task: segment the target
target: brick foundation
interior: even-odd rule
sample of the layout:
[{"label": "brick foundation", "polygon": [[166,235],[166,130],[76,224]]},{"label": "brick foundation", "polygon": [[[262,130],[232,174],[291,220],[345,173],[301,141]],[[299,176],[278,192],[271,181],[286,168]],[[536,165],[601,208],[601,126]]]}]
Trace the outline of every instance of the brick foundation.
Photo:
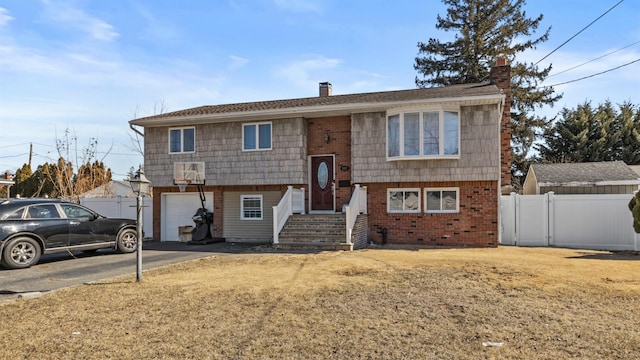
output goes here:
[{"label": "brick foundation", "polygon": [[[377,244],[384,244],[383,233],[386,228],[386,244],[422,245],[428,247],[495,247],[498,243],[498,181],[471,181],[469,182],[452,182],[392,183],[367,184],[368,198],[368,206],[369,240]],[[433,214],[422,213],[414,214],[399,214],[387,212],[387,188],[420,188],[422,192],[421,199],[421,210],[424,206],[424,189],[428,187],[459,187],[459,213]]]}]

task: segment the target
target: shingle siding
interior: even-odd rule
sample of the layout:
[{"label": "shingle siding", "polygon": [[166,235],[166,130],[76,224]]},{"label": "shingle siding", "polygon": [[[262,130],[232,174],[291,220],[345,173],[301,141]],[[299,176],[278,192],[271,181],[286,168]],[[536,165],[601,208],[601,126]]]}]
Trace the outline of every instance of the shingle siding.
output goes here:
[{"label": "shingle siding", "polygon": [[385,182],[428,181],[469,181],[498,180],[500,176],[499,118],[498,107],[494,105],[482,105],[478,106],[462,107],[461,112],[461,130],[460,139],[461,153],[459,159],[401,160],[393,161],[386,161],[386,112],[352,114],[352,143],[353,183]]},{"label": "shingle siding", "polygon": [[286,184],[301,184],[306,182],[307,173],[306,132],[306,122],[303,118],[272,120],[272,150],[264,151],[242,151],[242,122],[196,125],[196,153],[168,154],[168,127],[147,128],[145,135],[145,172],[156,186],[171,186],[173,182],[173,162],[192,162],[205,161],[206,183],[213,185],[251,185],[258,184],[271,185]]}]

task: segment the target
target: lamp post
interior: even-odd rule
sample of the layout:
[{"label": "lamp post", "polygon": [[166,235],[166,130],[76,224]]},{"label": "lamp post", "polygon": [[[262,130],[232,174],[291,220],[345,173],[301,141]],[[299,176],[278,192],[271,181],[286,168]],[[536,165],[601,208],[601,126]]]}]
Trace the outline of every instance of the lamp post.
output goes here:
[{"label": "lamp post", "polygon": [[142,278],[142,245],[143,241],[142,220],[142,194],[147,194],[149,190],[150,182],[144,174],[142,167],[140,167],[133,178],[129,180],[132,189],[137,197],[136,202],[137,218],[136,222],[137,236],[137,246],[136,250],[137,260],[137,266],[136,281],[140,282]]}]

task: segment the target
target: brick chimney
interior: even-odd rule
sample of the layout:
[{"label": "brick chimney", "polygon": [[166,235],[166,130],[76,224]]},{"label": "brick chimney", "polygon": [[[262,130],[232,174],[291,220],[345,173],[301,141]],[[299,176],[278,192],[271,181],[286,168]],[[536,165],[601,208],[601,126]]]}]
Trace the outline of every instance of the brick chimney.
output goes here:
[{"label": "brick chimney", "polygon": [[498,58],[495,65],[490,69],[490,81],[500,89],[506,97],[502,112],[500,129],[501,163],[501,192],[508,195],[512,190],[511,181],[511,169],[512,159],[510,119],[511,107],[511,68],[507,58]]},{"label": "brick chimney", "polygon": [[319,96],[322,97],[327,97],[332,95],[332,87],[331,83],[327,82],[320,82],[319,85]]}]

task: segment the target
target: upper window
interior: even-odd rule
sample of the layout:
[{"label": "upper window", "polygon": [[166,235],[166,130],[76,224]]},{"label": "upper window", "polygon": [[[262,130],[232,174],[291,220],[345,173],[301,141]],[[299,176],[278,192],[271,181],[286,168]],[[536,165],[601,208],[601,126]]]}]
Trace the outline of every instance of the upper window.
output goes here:
[{"label": "upper window", "polygon": [[388,160],[425,158],[459,158],[460,127],[459,112],[455,111],[434,110],[432,111],[425,111],[403,112],[388,116],[387,121],[387,156]]},{"label": "upper window", "polygon": [[169,153],[190,153],[195,152],[195,127],[189,127],[187,128],[173,128],[169,129]]},{"label": "upper window", "polygon": [[267,122],[263,123],[243,124],[243,151],[272,150],[272,126],[271,122]]},{"label": "upper window", "polygon": [[241,220],[263,220],[263,208],[262,210],[263,200],[262,195],[241,195]]},{"label": "upper window", "polygon": [[425,188],[425,212],[430,213],[434,213],[459,212],[459,188]]},{"label": "upper window", "polygon": [[416,213],[420,212],[420,189],[414,188],[416,189],[387,189],[387,211],[390,213]]}]

